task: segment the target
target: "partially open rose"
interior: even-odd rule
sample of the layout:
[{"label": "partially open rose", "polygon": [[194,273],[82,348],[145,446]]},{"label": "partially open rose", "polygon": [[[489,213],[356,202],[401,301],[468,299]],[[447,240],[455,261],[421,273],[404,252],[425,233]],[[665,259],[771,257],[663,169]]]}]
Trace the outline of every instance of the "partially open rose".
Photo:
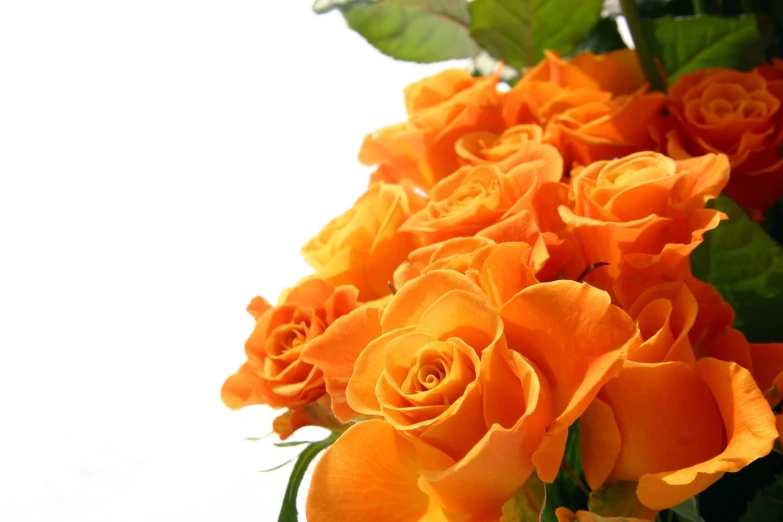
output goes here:
[{"label": "partially open rose", "polygon": [[454,237],[472,236],[481,232],[494,239],[509,224],[504,222],[526,211],[535,212],[534,200],[543,184],[558,182],[562,176],[562,158],[553,146],[528,141],[522,153],[513,156],[518,163],[506,172],[494,165],[466,166],[441,181],[432,189],[430,200],[424,208],[410,217],[403,225],[400,230],[418,235],[427,245]]},{"label": "partially open rose", "polygon": [[527,154],[527,142],[543,142],[543,129],[537,125],[530,124],[528,125],[517,125],[508,129],[501,134],[497,134],[489,132],[478,132],[467,134],[460,138],[454,146],[461,165],[494,165],[502,171],[507,172],[519,163],[516,156]]},{"label": "partially open rose", "polygon": [[[661,112],[666,99],[662,93],[647,93],[645,88],[631,95],[620,96],[608,101],[595,101],[571,108],[553,117],[547,127],[547,133],[552,141],[557,144],[568,164],[574,162],[580,165],[588,165],[596,161],[616,159],[637,152],[655,149],[655,143],[649,129],[658,119],[662,118]],[[646,124],[640,125],[640,120]]]},{"label": "partially open rose", "polygon": [[409,121],[384,128],[372,133],[366,137],[359,154],[360,161],[367,165],[378,165],[372,176],[372,182],[398,183],[406,180],[426,190],[451,173],[458,167],[458,157],[455,151],[455,142],[465,134],[482,131],[501,132],[503,128],[497,87],[498,75],[474,78],[465,70],[447,70],[413,84],[405,89],[405,98]]},{"label": "partially open rose", "polygon": [[708,199],[717,197],[729,178],[729,165],[725,156],[709,155],[678,162],[655,152],[640,152],[618,160],[597,162],[576,173],[572,179],[574,207],[560,206],[560,214],[577,249],[566,272],[568,277],[575,277],[587,266],[600,262],[610,263],[587,276],[589,282],[614,294],[613,284],[623,271],[628,277],[641,272],[648,282],[654,274],[661,282],[683,279],[689,273],[688,255],[701,241],[704,232],[716,227],[725,214],[704,207]]},{"label": "partially open rose", "polygon": [[412,235],[398,232],[399,227],[414,213],[423,207],[426,200],[405,185],[392,185],[380,183],[372,186],[356,201],[351,209],[330,222],[302,248],[303,257],[317,272],[320,277],[336,284],[350,284],[359,289],[360,299],[366,302],[389,294],[387,283],[391,281],[394,270],[419,243]]},{"label": "partially open rose", "polygon": [[580,53],[570,60],[563,60],[557,53],[545,51],[545,59],[527,73],[523,77],[503,98],[503,112],[506,125],[510,126],[521,123],[536,123],[543,126],[554,116],[574,107],[578,107],[588,103],[606,103],[615,95],[629,94],[638,90],[645,84],[644,77],[634,52],[628,49],[599,55],[588,52]]},{"label": "partially open rose", "polygon": [[[379,419],[355,424],[326,452],[316,468],[308,500],[308,519],[314,522],[370,518],[377,520],[421,520],[425,513],[471,514],[481,520],[497,520],[501,507],[536,469],[543,481],[553,481],[562,460],[568,428],[587,407],[600,388],[620,371],[625,352],[638,341],[637,332],[629,317],[609,303],[608,295],[590,286],[569,281],[534,284],[517,293],[497,312],[478,285],[454,270],[435,270],[402,286],[379,319],[380,336],[356,350],[347,332],[366,331],[367,316],[360,309],[347,316],[319,342],[321,357],[308,357],[316,365],[329,354],[352,353],[356,358],[347,388],[347,402],[356,413]],[[326,378],[345,378],[344,374],[328,374]]]},{"label": "partially open rose", "polygon": [[669,93],[671,110],[678,124],[666,133],[662,141],[663,150],[672,158],[681,159],[711,153],[722,153],[728,156],[731,166],[732,175],[725,191],[742,206],[765,210],[783,196],[783,158],[780,152],[780,145],[783,140],[783,81],[769,81],[757,71],[747,72],[719,69],[708,69],[682,75],[671,87]]},{"label": "partially open rose", "polygon": [[[499,252],[504,251],[498,242],[484,235],[480,235],[454,238],[416,249],[408,257],[396,270],[394,276],[394,285],[400,289],[406,282],[432,270],[445,269],[457,270],[462,273],[478,274],[478,266],[483,266],[488,258],[493,258]],[[531,270],[538,280],[547,281],[555,278],[568,252],[568,245],[551,232],[541,233],[533,216],[528,211],[517,217],[516,236],[512,238],[495,238],[520,245],[512,248],[520,248],[521,257],[513,256],[514,264],[520,262]],[[521,268],[514,274],[521,276]],[[511,272],[516,269],[508,268]]]},{"label": "partially open rose", "polygon": [[696,495],[718,480],[725,472],[735,472],[769,453],[778,434],[775,425],[775,417],[749,371],[736,364],[707,357],[692,365],[677,361],[653,364],[628,362],[619,377],[607,383],[580,420],[580,452],[587,482],[592,489],[620,481],[639,482],[635,494],[643,505],[655,510],[670,508]]},{"label": "partially open rose", "polygon": [[306,279],[285,293],[277,306],[272,306],[260,297],[256,297],[247,308],[256,321],[255,327],[245,346],[247,360],[236,373],[225,380],[220,397],[229,408],[236,409],[255,404],[266,404],[274,408],[284,408],[297,409],[315,401],[325,394],[324,380],[320,370],[301,360],[300,355],[303,349],[326,330],[336,319],[357,307],[357,290],[350,286],[336,286],[321,279]]}]

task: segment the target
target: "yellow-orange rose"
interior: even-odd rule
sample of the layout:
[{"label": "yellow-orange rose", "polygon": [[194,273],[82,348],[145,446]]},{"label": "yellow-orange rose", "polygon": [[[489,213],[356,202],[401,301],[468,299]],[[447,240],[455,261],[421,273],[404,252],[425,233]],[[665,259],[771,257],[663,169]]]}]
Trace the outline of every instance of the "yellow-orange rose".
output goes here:
[{"label": "yellow-orange rose", "polygon": [[411,215],[424,206],[425,199],[405,185],[392,185],[380,183],[372,186],[354,204],[352,208],[332,221],[302,248],[303,257],[317,272],[318,276],[335,284],[350,284],[359,289],[360,300],[366,301],[377,299],[389,294],[388,284],[391,280],[395,269],[419,243],[413,235],[399,232],[399,228]]},{"label": "yellow-orange rose", "polygon": [[405,100],[409,118],[406,122],[383,128],[368,135],[365,139],[359,154],[360,161],[366,165],[378,165],[372,176],[372,182],[398,183],[406,180],[426,190],[451,173],[459,166],[454,144],[464,135],[476,131],[501,132],[503,128],[497,89],[498,75],[474,78],[465,70],[447,70],[418,82],[405,89]]},{"label": "yellow-orange rose", "polygon": [[783,160],[779,148],[783,140],[783,81],[767,81],[758,71],[747,72],[719,69],[709,69],[682,75],[670,88],[670,110],[678,123],[662,137],[662,148],[671,158],[680,159],[711,153],[722,153],[729,157],[732,174],[725,192],[743,206],[764,211],[783,196]]},{"label": "yellow-orange rose", "polygon": [[477,516],[479,520],[497,520],[501,507],[535,470],[543,481],[553,481],[559,469],[569,427],[583,412],[600,388],[620,371],[625,353],[638,341],[638,332],[626,314],[610,304],[607,294],[587,285],[568,281],[534,284],[513,295],[498,311],[478,285],[454,270],[435,270],[403,285],[380,317],[380,336],[359,349],[350,345],[354,319],[366,321],[360,309],[342,318],[339,329],[331,328],[320,342],[322,354],[358,353],[347,388],[347,402],[357,413],[377,419],[354,424],[324,455],[315,470],[308,500],[308,519],[314,522],[351,519],[398,520],[421,520],[425,513],[442,517],[444,512]]}]

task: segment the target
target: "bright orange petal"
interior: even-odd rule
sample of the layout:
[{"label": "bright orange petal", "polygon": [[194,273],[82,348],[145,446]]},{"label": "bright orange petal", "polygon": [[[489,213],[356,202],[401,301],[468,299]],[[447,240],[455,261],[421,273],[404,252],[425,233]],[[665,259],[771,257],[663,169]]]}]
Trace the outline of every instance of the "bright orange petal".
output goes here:
[{"label": "bright orange petal", "polygon": [[304,348],[300,356],[302,360],[318,367],[323,373],[327,391],[332,398],[332,410],[337,418],[346,423],[356,413],[348,406],[345,395],[348,382],[353,372],[356,360],[368,344],[381,335],[380,320],[382,310],[364,306],[338,319]]},{"label": "bright orange petal", "polygon": [[621,448],[621,436],[611,408],[602,400],[596,398],[580,418],[579,429],[580,452],[586,481],[592,490],[598,489],[604,482],[614,467]]},{"label": "bright orange petal", "polygon": [[498,313],[487,300],[474,294],[460,290],[453,290],[445,294],[432,304],[422,315],[416,328],[417,332],[425,333],[441,340],[456,337],[464,341],[479,353],[499,339],[503,332],[503,323]]},{"label": "bright orange petal", "polygon": [[327,299],[333,294],[335,287],[332,283],[320,278],[306,278],[294,287],[283,292],[284,297],[280,304],[297,304],[304,307],[313,308],[318,308],[323,307]]},{"label": "bright orange petal", "polygon": [[567,443],[568,433],[567,429],[550,430],[546,434],[541,444],[533,456],[533,462],[536,468],[539,478],[546,483],[553,483],[560,469],[562,460]]},{"label": "bright orange petal", "polygon": [[381,415],[380,406],[375,393],[376,386],[383,372],[387,346],[392,340],[414,331],[416,327],[407,327],[387,333],[369,343],[364,350],[360,353],[355,362],[352,376],[348,382],[346,389],[346,398],[349,407],[359,413],[370,415]]},{"label": "bright orange petal", "polygon": [[637,494],[642,503],[653,509],[665,509],[676,505],[697,494],[716,481],[726,472],[737,472],[755,460],[767,455],[771,451],[774,440],[778,438],[774,414],[749,372],[735,363],[731,363],[709,358],[703,358],[697,362],[697,368],[713,394],[723,420],[728,444],[720,454],[709,460],[676,471],[645,475],[640,478]]},{"label": "bright orange petal", "polygon": [[464,275],[452,270],[434,270],[420,277],[410,281],[401,288],[391,301],[385,311],[381,320],[382,329],[384,333],[409,326],[416,325],[424,313],[430,306],[447,292],[455,290],[462,290],[483,297],[483,293],[479,287]]},{"label": "bright orange petal", "polygon": [[[719,454],[724,446],[723,423],[719,409],[712,397],[711,391],[694,368],[684,363],[676,362],[649,364],[628,362],[620,375],[606,385],[599,397],[611,408],[622,440],[622,445],[614,467],[608,481],[638,481],[642,476],[684,468],[710,459]],[[667,425],[667,430],[656,429],[662,425]]]},{"label": "bright orange petal", "polygon": [[532,361],[541,371],[551,385],[556,419],[549,431],[551,436],[557,431],[564,430],[582,414],[603,385],[619,373],[628,349],[640,343],[638,330],[626,313],[611,304],[608,294],[587,284],[564,280],[530,286],[520,292],[507,302],[501,312],[505,325],[506,337],[509,347]]},{"label": "bright orange petal", "polygon": [[257,296],[252,299],[250,304],[247,306],[247,310],[251,315],[254,319],[258,319],[263,313],[272,308],[272,307],[266,300],[259,296]]},{"label": "bright orange petal", "polygon": [[[421,484],[423,489],[439,499],[440,503],[450,511],[468,513],[484,513],[499,512],[500,508],[528,478],[533,470],[531,457],[552,417],[550,397],[545,382],[533,366],[518,354],[509,351],[504,346],[496,345],[484,352],[482,363],[482,380],[486,386],[485,415],[490,415],[487,421],[493,423],[488,432],[471,450],[466,456],[453,466],[438,470],[423,469]],[[518,409],[515,415],[509,415],[497,411],[498,404],[488,404],[497,401],[500,393],[499,387],[507,391],[505,400],[513,396],[516,400],[515,404],[508,404],[509,409]],[[510,417],[516,417],[512,423]]]},{"label": "bright orange petal", "polygon": [[266,404],[268,403],[259,385],[261,380],[252,368],[249,363],[245,362],[235,374],[226,379],[221,390],[221,398],[225,405],[231,409],[239,409],[245,406],[257,404]]},{"label": "bright orange petal", "polygon": [[331,522],[357,520],[372,520],[382,522],[426,522],[446,519],[429,515],[430,499],[417,485],[419,463],[412,445],[401,436],[387,423],[377,420],[371,420],[353,425],[326,451],[314,469],[306,506],[307,519],[311,522]]},{"label": "bright orange petal", "polygon": [[[530,265],[530,259],[533,249],[528,243],[510,242],[486,247],[477,252],[470,264],[469,270],[475,270],[474,279],[498,309],[514,295],[523,289],[538,282]],[[546,256],[541,256],[541,265],[545,262]]]}]

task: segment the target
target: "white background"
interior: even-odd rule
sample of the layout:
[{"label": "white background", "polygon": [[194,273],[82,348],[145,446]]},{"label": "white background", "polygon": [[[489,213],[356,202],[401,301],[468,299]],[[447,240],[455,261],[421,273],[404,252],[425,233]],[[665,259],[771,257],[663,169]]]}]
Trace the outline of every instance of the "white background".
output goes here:
[{"label": "white background", "polygon": [[404,118],[402,87],[445,67],[400,63],[383,56],[346,27],[339,13],[316,17],[307,0],[0,0],[0,520],[12,522],[275,521],[290,467],[267,475],[257,471],[290,459],[292,452],[272,448],[273,437],[254,443],[242,439],[269,433],[274,412],[260,406],[233,413],[218,400],[221,383],[243,360],[243,344],[253,325],[244,307],[257,293],[274,302],[279,291],[309,272],[297,251],[331,217],[344,211],[364,189],[369,171],[356,161],[363,134]]}]

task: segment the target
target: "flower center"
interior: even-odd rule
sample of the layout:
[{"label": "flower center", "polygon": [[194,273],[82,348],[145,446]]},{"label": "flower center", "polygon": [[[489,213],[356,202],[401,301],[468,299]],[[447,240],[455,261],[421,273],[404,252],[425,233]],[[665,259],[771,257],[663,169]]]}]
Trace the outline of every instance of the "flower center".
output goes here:
[{"label": "flower center", "polygon": [[419,392],[429,390],[437,387],[446,376],[448,372],[445,366],[444,361],[439,359],[431,363],[419,367],[417,373],[416,372],[417,378],[414,385],[415,390]]}]

